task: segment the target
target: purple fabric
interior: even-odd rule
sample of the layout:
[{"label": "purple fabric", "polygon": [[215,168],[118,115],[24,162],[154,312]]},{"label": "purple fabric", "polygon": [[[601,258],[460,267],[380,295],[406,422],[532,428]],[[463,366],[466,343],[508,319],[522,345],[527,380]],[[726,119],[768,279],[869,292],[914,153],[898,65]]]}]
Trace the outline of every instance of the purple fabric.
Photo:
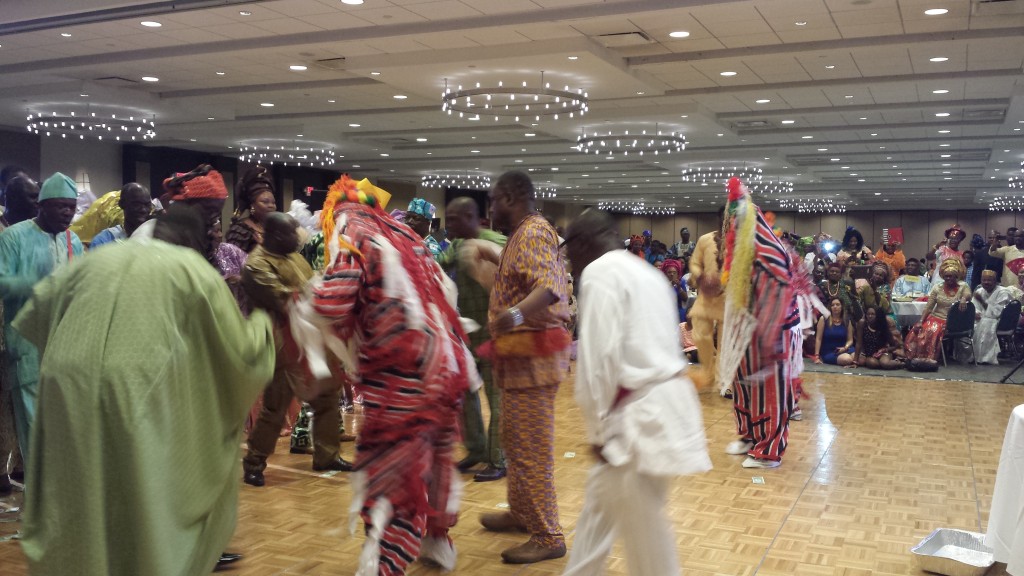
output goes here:
[{"label": "purple fabric", "polygon": [[225,280],[232,278],[228,285],[244,316],[248,316],[252,309],[240,283],[240,276],[248,255],[245,251],[233,244],[222,242],[217,249],[214,256],[214,264]]}]

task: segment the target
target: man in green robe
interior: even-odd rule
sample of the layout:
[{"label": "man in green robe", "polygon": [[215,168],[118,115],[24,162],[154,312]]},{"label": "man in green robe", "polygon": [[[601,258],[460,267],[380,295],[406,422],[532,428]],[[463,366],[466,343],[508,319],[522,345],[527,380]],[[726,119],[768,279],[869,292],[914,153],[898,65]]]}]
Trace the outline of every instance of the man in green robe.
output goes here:
[{"label": "man in green robe", "polygon": [[223,279],[198,251],[169,242],[201,249],[207,240],[207,224],[192,208],[172,206],[159,220],[153,240],[110,246],[40,282],[34,295],[14,321],[15,327],[41,351],[38,415],[31,443],[23,521],[23,546],[32,576],[193,576],[211,573],[234,529],[237,511],[240,440],[245,414],[274,371],[275,351],[270,320],[261,310],[244,319]]},{"label": "man in green robe", "polygon": [[37,217],[14,224],[0,233],[0,294],[3,298],[4,318],[4,334],[6,342],[7,378],[6,385],[10,386],[16,433],[23,461],[30,456],[29,445],[36,408],[40,356],[34,345],[24,339],[11,325],[11,321],[32,294],[33,287],[43,278],[82,255],[83,247],[77,236],[68,229],[76,209],[77,189],[73,180],[58,172],[43,182],[38,199],[39,211]]}]

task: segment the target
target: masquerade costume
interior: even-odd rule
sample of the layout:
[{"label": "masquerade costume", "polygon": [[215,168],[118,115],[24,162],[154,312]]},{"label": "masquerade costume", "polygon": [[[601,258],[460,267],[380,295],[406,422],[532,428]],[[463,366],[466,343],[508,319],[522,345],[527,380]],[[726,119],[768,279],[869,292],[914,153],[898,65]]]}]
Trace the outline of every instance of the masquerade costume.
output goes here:
[{"label": "masquerade costume", "polygon": [[355,348],[358,366],[351,367],[358,375],[356,386],[364,396],[363,407],[366,418],[357,443],[351,512],[354,530],[357,512],[366,524],[367,535],[356,576],[399,575],[422,553],[431,555],[442,549],[443,560],[430,556],[449,569],[454,568],[455,552],[447,533],[457,516],[460,486],[452,461],[461,401],[475,371],[456,312],[446,298],[445,277],[415,232],[388,216],[383,207],[390,195],[365,181],[357,183],[345,176],[330,187],[322,215],[326,266],[323,281],[313,285],[312,306],[318,314],[329,321],[329,331]]},{"label": "masquerade costume", "polygon": [[736,177],[729,180],[729,201],[726,219],[724,269],[726,300],[722,347],[719,363],[720,381],[731,377],[738,434],[745,446],[749,446],[744,467],[776,467],[787,447],[790,415],[795,405],[793,379],[797,377],[793,357],[799,356],[802,343],[796,288],[792,281],[792,261],[789,253],[775,235],[759,210],[751,201],[745,186]]}]

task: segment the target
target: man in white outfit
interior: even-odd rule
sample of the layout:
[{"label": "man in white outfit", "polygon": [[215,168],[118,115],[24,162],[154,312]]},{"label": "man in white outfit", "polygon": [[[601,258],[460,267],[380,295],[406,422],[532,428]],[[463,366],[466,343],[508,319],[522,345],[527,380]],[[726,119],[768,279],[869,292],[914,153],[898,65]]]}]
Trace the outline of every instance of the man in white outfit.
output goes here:
[{"label": "man in white outfit", "polygon": [[603,573],[605,561],[617,536],[623,540],[631,576],[660,576],[680,574],[675,535],[664,512],[671,477],[710,470],[699,401],[692,382],[686,377],[687,364],[679,344],[675,297],[664,274],[624,250],[610,215],[588,208],[570,225],[565,243],[576,277],[581,278],[579,301],[579,349],[575,396],[585,418],[589,442],[598,461],[589,476],[584,504],[565,575],[592,576]]}]

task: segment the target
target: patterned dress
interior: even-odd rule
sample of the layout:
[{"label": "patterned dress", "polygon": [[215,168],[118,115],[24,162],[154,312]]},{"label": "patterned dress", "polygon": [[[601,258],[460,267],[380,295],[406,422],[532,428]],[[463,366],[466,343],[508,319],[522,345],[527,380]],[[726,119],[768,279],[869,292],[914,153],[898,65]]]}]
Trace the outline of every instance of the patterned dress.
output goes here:
[{"label": "patterned dress", "polygon": [[[497,357],[494,363],[494,378],[502,393],[502,435],[508,471],[508,500],[511,514],[529,530],[532,542],[546,548],[557,548],[565,544],[559,521],[554,482],[554,403],[559,384],[568,373],[569,349],[531,357]],[[489,318],[491,324],[509,308],[518,304],[537,288],[546,288],[558,297],[558,301],[549,306],[546,314],[538,314],[513,331],[537,331],[562,328],[569,319],[569,298],[565,268],[559,253],[557,233],[541,215],[531,213],[521,222],[510,236],[503,252],[490,301]]]}]

